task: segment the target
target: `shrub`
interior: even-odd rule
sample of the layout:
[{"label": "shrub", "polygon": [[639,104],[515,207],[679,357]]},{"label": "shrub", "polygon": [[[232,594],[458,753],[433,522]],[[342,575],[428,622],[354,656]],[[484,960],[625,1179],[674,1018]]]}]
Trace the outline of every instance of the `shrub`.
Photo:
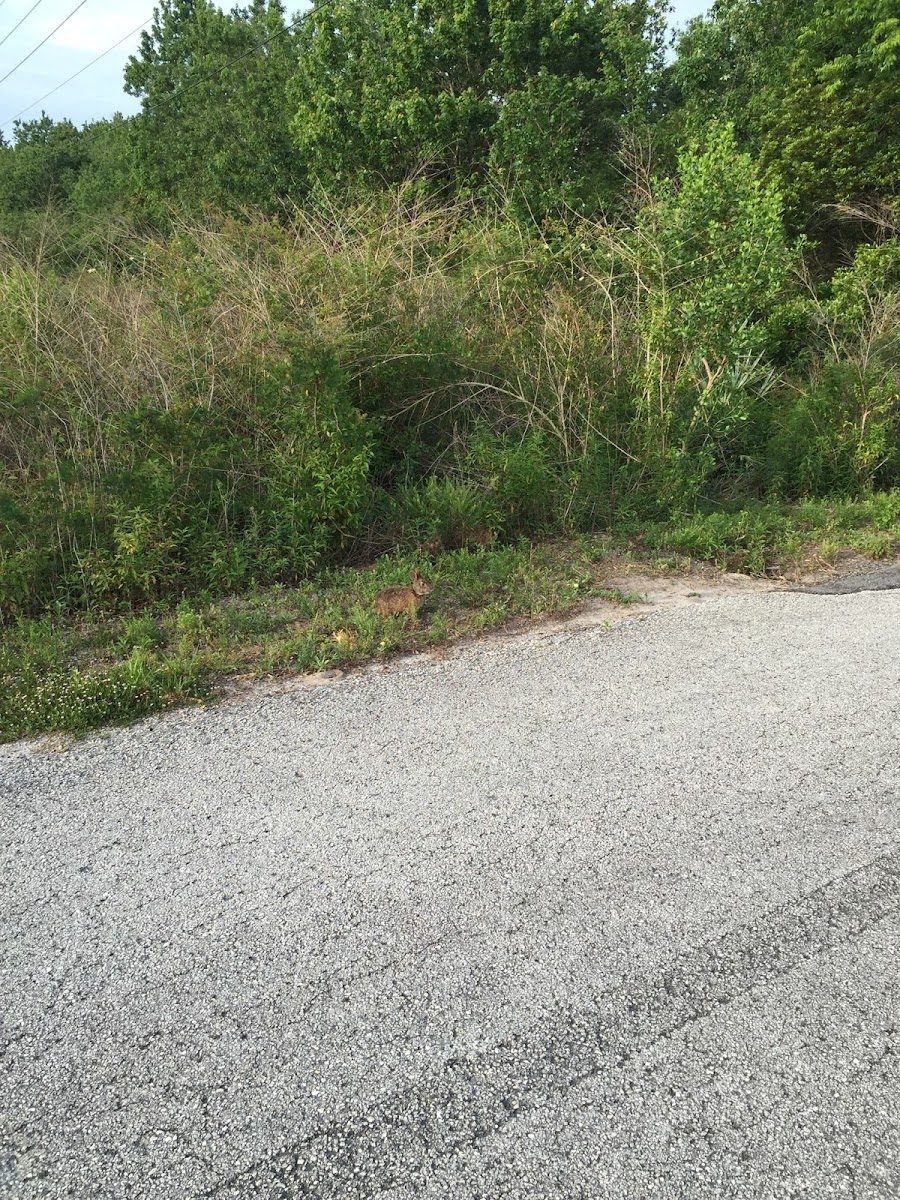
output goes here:
[{"label": "shrub", "polygon": [[634,262],[640,297],[637,307],[642,349],[639,374],[635,376],[637,409],[632,432],[653,490],[667,506],[691,507],[709,480],[722,471],[730,471],[750,449],[746,435],[755,408],[761,404],[773,380],[768,361],[771,338],[766,317],[789,290],[794,252],[786,247],[778,192],[760,182],[750,156],[737,151],[731,126],[711,127],[705,143],[689,145],[679,160],[680,187],[663,183],[639,216],[635,231]]},{"label": "shrub", "polygon": [[248,395],[225,397],[217,406],[178,401],[165,408],[151,401],[101,416],[96,429],[103,460],[88,458],[87,465],[67,447],[47,454],[13,479],[4,504],[11,515],[0,532],[0,609],[7,614],[38,609],[54,600],[67,607],[143,602],[153,597],[200,590],[223,592],[255,582],[302,576],[345,542],[356,526],[368,472],[369,440],[364,420],[348,401],[344,378],[331,363],[311,364],[295,357],[272,365]]},{"label": "shrub", "polygon": [[879,245],[859,247],[851,265],[836,272],[831,282],[813,296],[809,308],[814,327],[809,379],[777,408],[768,450],[768,485],[791,497],[835,493],[851,496],[874,489],[895,487],[900,481],[900,238],[894,237]]},{"label": "shrub", "polygon": [[0,618],[47,609],[138,606],[153,598],[222,593],[314,572],[349,556],[412,548],[477,546],[491,539],[594,529],[639,516],[644,521],[766,495],[811,496],[886,488],[900,481],[898,239],[866,248],[826,286],[797,288],[796,251],[785,246],[778,201],[724,127],[682,158],[680,188],[639,179],[640,207],[630,228],[604,219],[537,224],[506,211],[433,204],[406,188],[342,206],[321,197],[283,224],[256,218],[172,222],[170,235],[121,240],[95,268],[0,246]]},{"label": "shrub", "polygon": [[874,488],[895,486],[900,480],[900,384],[867,372],[862,373],[850,362],[830,362],[821,369],[821,376],[808,390],[779,407],[768,448],[767,481],[770,490],[790,498],[833,495],[857,496]]},{"label": "shrub", "polygon": [[407,483],[398,487],[391,493],[382,492],[380,505],[376,506],[371,539],[382,548],[397,547],[405,550],[420,547],[432,550],[450,550],[473,544],[488,544],[502,526],[502,518],[490,493],[470,481],[432,475],[418,484]]}]

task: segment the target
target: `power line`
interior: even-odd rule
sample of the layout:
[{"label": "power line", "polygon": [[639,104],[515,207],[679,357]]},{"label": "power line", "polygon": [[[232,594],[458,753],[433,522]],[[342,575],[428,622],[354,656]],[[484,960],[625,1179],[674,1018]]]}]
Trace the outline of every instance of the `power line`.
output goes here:
[{"label": "power line", "polygon": [[[0,80],[0,84],[4,83],[13,74],[39,50],[61,28],[83,7],[87,0],[81,0],[74,9],[36,46],[5,75]],[[42,0],[36,0],[39,4]]]},{"label": "power line", "polygon": [[31,14],[44,0],[37,0],[28,11],[6,35],[0,41],[0,46],[2,46],[5,42],[27,19]]},{"label": "power line", "polygon": [[[118,41],[73,74],[39,99],[24,108],[16,114],[0,123],[0,127],[10,124],[26,113],[35,108],[97,63],[118,48],[146,26],[153,17],[149,17]],[[0,0],[1,5],[5,0]]]},{"label": "power line", "polygon": [[[47,99],[120,46],[146,25],[151,18],[147,19],[119,41],[51,90],[38,100],[29,105],[14,116],[0,123],[0,127],[6,126]],[[327,0],[321,0],[271,35],[250,47],[239,55],[227,60],[224,65],[228,67],[254,54],[280,36],[293,30],[299,23],[308,18],[326,5]],[[75,9],[37,46],[0,81],[0,85],[12,74],[88,1],[82,0]],[[215,76],[211,74],[189,82],[172,94],[178,96],[212,80]],[[0,0],[0,7],[6,1]]]}]

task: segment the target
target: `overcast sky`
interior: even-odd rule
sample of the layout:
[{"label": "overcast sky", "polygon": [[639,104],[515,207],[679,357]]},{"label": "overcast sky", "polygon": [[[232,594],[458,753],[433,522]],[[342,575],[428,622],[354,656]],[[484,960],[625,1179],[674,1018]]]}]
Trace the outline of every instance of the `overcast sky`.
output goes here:
[{"label": "overcast sky", "polygon": [[[38,117],[43,109],[56,119],[67,117],[79,124],[89,120],[137,111],[137,102],[122,91],[122,72],[128,57],[139,45],[138,27],[152,17],[153,0],[86,0],[72,18],[64,20],[76,6],[77,0],[38,0],[33,12],[28,15],[36,0],[0,0],[0,41],[0,72],[0,77],[13,73],[0,87],[0,128],[9,137],[14,117],[21,114],[23,120]],[[709,0],[674,0],[674,20],[678,23],[706,9]],[[41,103],[41,98],[124,37],[123,44]],[[20,68],[16,65],[52,32],[48,41]],[[21,27],[10,33],[23,17]]]}]

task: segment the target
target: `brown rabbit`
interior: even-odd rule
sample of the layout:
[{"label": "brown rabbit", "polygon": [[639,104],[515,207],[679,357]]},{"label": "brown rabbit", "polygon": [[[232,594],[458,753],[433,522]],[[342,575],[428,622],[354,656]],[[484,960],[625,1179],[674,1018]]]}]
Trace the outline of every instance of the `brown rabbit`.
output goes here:
[{"label": "brown rabbit", "polygon": [[433,585],[419,574],[418,570],[412,569],[411,573],[412,586],[392,586],[381,591],[375,598],[374,605],[376,612],[383,616],[399,615],[404,612],[408,613],[411,625],[416,625],[418,607],[424,597],[433,590]]}]

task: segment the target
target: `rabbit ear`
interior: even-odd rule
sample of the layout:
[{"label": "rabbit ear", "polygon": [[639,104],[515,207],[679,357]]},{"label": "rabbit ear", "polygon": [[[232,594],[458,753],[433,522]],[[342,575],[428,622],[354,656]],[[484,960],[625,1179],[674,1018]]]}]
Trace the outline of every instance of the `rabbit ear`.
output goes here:
[{"label": "rabbit ear", "polygon": [[419,573],[417,569],[412,569],[410,573],[411,579],[416,580],[419,578]]}]

